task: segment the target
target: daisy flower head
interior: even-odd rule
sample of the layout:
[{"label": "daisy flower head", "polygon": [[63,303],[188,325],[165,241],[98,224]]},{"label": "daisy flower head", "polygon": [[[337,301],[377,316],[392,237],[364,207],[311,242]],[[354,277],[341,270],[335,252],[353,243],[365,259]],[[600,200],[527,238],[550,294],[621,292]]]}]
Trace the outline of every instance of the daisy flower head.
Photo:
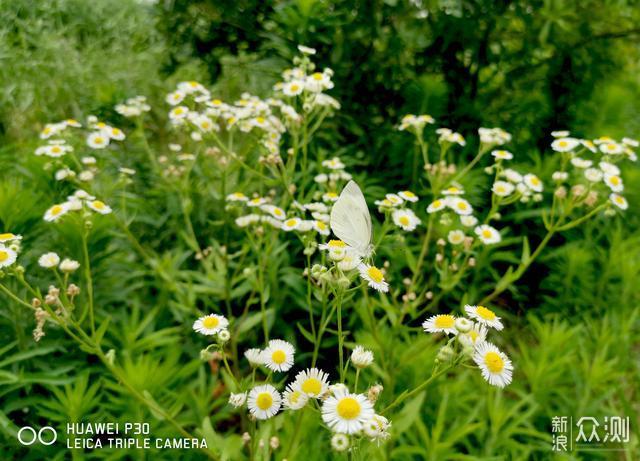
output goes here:
[{"label": "daisy flower head", "polygon": [[345,168],[345,166],[342,162],[339,157],[334,157],[331,159],[322,161],[322,166],[332,170],[341,170]]},{"label": "daisy flower head", "polygon": [[51,269],[57,267],[60,262],[60,257],[54,252],[49,252],[40,256],[38,260],[38,264],[42,267],[47,269]]},{"label": "daisy flower head", "polygon": [[330,229],[328,225],[325,221],[319,220],[314,220],[313,223],[313,229],[321,235],[326,236],[330,235]]},{"label": "daisy flower head", "polygon": [[554,151],[559,152],[567,152],[571,151],[577,147],[581,143],[578,139],[567,137],[563,137],[556,139],[552,142],[551,146]]},{"label": "daisy flower head", "polygon": [[99,200],[93,200],[87,202],[87,206],[94,211],[98,213],[103,215],[110,214],[112,211],[111,207]]},{"label": "daisy flower head", "polygon": [[0,244],[5,244],[3,243],[18,241],[22,240],[22,236],[20,235],[15,234],[11,233],[3,233],[1,234],[0,235]]},{"label": "daisy flower head", "polygon": [[448,314],[441,314],[437,315],[434,315],[430,317],[422,323],[422,326],[425,331],[429,333],[437,333],[441,332],[447,334],[451,334],[456,335],[457,331],[455,327],[455,322],[456,318],[452,315]]},{"label": "daisy flower head", "polygon": [[427,206],[427,213],[431,214],[435,212],[440,211],[445,208],[447,204],[445,199],[437,199]]},{"label": "daisy flower head", "polygon": [[287,371],[293,366],[295,350],[294,346],[288,342],[277,339],[270,340],[266,348],[262,351],[264,365],[272,371],[281,372]]},{"label": "daisy flower head", "polygon": [[589,181],[592,182],[597,182],[601,181],[603,177],[603,173],[600,169],[592,168],[587,168],[584,173],[585,178]]},{"label": "daisy flower head", "polygon": [[535,175],[531,173],[524,175],[523,181],[527,186],[528,188],[536,192],[542,192],[543,190],[543,184],[541,180]]},{"label": "daisy flower head", "polygon": [[375,414],[370,420],[365,423],[363,430],[364,434],[368,437],[373,441],[383,441],[389,438],[390,435],[388,431],[391,424],[388,419],[383,416]]},{"label": "daisy flower head", "polygon": [[496,229],[489,225],[483,224],[484,225],[477,226],[474,230],[480,239],[484,244],[493,244],[497,243],[501,241],[501,235]]},{"label": "daisy flower head", "polygon": [[407,191],[399,191],[397,195],[401,197],[404,200],[408,202],[416,202],[420,199],[419,198],[416,194],[410,191],[406,190]]},{"label": "daisy flower head", "polygon": [[521,183],[524,179],[522,175],[516,171],[512,169],[505,169],[502,173],[503,176],[509,181],[513,183]]},{"label": "daisy flower head", "polygon": [[249,200],[247,196],[244,193],[240,192],[234,192],[234,193],[227,195],[226,200],[229,202],[246,202]]},{"label": "daisy flower head", "polygon": [[46,211],[44,216],[44,220],[50,222],[54,222],[67,213],[70,209],[67,203],[63,203],[61,204],[56,204],[51,207]]},{"label": "daisy flower head", "polygon": [[453,185],[441,191],[443,192],[441,193],[446,196],[457,195],[463,195],[464,193],[464,189],[458,185]]},{"label": "daisy flower head", "polygon": [[103,149],[109,145],[109,137],[101,131],[97,131],[89,134],[86,141],[88,146],[93,149]]},{"label": "daisy flower head", "polygon": [[626,199],[622,196],[618,194],[614,193],[612,193],[609,198],[612,203],[619,208],[625,211],[628,207],[628,203]]},{"label": "daisy flower head", "polygon": [[349,438],[346,434],[338,433],[332,436],[331,441],[331,448],[337,452],[344,452],[349,448],[350,444]]},{"label": "daisy flower head", "polygon": [[372,351],[366,349],[358,344],[354,349],[351,355],[351,363],[357,368],[365,368],[372,364],[374,360],[374,356]]},{"label": "daisy flower head", "polygon": [[473,209],[469,202],[463,198],[457,197],[450,197],[447,202],[447,205],[455,212],[460,215],[469,215],[473,213]]},{"label": "daisy flower head", "polygon": [[299,51],[303,54],[310,55],[315,55],[316,53],[316,49],[302,45],[298,45],[297,47]]},{"label": "daisy flower head", "polygon": [[167,103],[173,106],[174,106],[181,103],[184,99],[186,95],[184,92],[180,91],[176,91],[167,95],[166,99],[165,99]]},{"label": "daisy flower head", "polygon": [[15,263],[17,256],[17,252],[10,248],[0,244],[0,268],[8,267]]},{"label": "daisy flower head", "polygon": [[281,90],[284,95],[289,96],[296,96],[302,93],[305,87],[305,83],[303,81],[295,80],[283,83]]},{"label": "daisy flower head", "polygon": [[178,107],[174,107],[169,113],[169,119],[175,122],[176,121],[182,120],[187,117],[189,113],[189,109],[185,106],[176,106]]},{"label": "daisy flower head", "polygon": [[422,222],[415,214],[412,210],[408,209],[399,209],[393,211],[392,216],[393,222],[399,227],[406,231],[412,231]]},{"label": "daisy flower head", "polygon": [[70,273],[74,272],[80,267],[80,263],[77,261],[66,258],[60,262],[59,268],[62,272],[66,273]]},{"label": "daisy flower head", "polygon": [[362,278],[368,282],[368,286],[375,289],[380,292],[386,293],[389,289],[389,285],[384,278],[384,273],[378,268],[372,265],[363,263],[358,266],[361,278]]},{"label": "daisy flower head", "polygon": [[252,348],[245,351],[244,354],[245,357],[249,362],[252,367],[259,366],[264,364],[263,354],[261,349],[256,348]]},{"label": "daisy flower head", "polygon": [[307,403],[309,399],[308,395],[303,392],[294,384],[289,384],[286,389],[283,393],[283,405],[287,408],[291,410],[299,410],[303,408]]},{"label": "daisy flower head", "polygon": [[331,89],[334,85],[332,81],[328,72],[316,72],[306,77],[305,83],[305,89],[311,92],[319,93],[326,89]]},{"label": "daisy flower head", "polygon": [[469,305],[465,305],[465,311],[470,318],[474,319],[478,322],[482,324],[495,329],[499,331],[504,328],[500,318],[491,310],[485,307],[480,305],[476,306]]},{"label": "daisy flower head", "polygon": [[462,230],[450,230],[447,236],[447,239],[451,245],[458,245],[464,242],[466,236]]},{"label": "daisy flower head", "polygon": [[348,249],[343,258],[336,264],[341,271],[346,272],[352,271],[360,266],[362,262],[362,258],[357,252],[352,249]]},{"label": "daisy flower head", "polygon": [[349,434],[354,434],[360,432],[363,428],[365,423],[372,418],[375,414],[372,403],[362,394],[352,394],[346,389],[338,389],[334,393],[325,400],[322,406],[322,419],[334,433]]},{"label": "daisy flower head", "polygon": [[244,393],[231,393],[229,398],[229,402],[233,407],[238,408],[242,407],[246,401],[247,396],[247,392],[242,392]]},{"label": "daisy flower head", "polygon": [[335,202],[338,200],[339,196],[336,192],[328,192],[322,195],[322,200],[325,202]]},{"label": "daisy flower head", "polygon": [[326,394],[329,389],[328,378],[328,374],[316,368],[311,368],[299,372],[296,376],[293,387],[299,390],[306,396],[312,398],[319,398]]},{"label": "daisy flower head", "polygon": [[624,190],[624,186],[621,177],[617,175],[604,174],[604,181],[607,186],[614,192],[621,192]]},{"label": "daisy flower head", "polygon": [[504,150],[493,150],[491,154],[496,160],[509,160],[513,159],[513,155],[511,152]]},{"label": "daisy flower head", "polygon": [[247,201],[247,206],[252,207],[260,207],[268,202],[267,201],[266,199],[261,197],[256,197]]},{"label": "daisy flower head", "polygon": [[584,159],[580,157],[575,157],[571,159],[571,164],[577,168],[579,168],[583,169],[591,167],[593,163],[591,160]]},{"label": "daisy flower head", "polygon": [[256,419],[263,420],[273,417],[279,410],[281,406],[282,398],[279,392],[270,384],[255,386],[248,394],[247,403],[250,412]]},{"label": "daisy flower head", "polygon": [[598,165],[603,172],[610,175],[618,175],[618,177],[621,173],[620,169],[614,164],[608,162],[602,161]]},{"label": "daisy flower head", "polygon": [[391,205],[395,207],[403,204],[404,201],[399,195],[390,193],[385,195],[385,200],[387,200]]},{"label": "daisy flower head", "polygon": [[303,222],[300,218],[294,217],[295,218],[290,218],[282,222],[282,229],[286,232],[294,231],[295,230],[300,229],[303,223]]},{"label": "daisy flower head", "polygon": [[467,332],[458,334],[457,338],[463,345],[472,346],[472,347],[485,341],[488,331],[486,327],[482,324],[478,323],[474,323],[471,329]]},{"label": "daisy flower head", "polygon": [[284,210],[281,208],[274,205],[268,204],[266,204],[262,206],[261,205],[260,209],[268,213],[274,218],[278,219],[279,220],[283,220],[286,218],[286,214]]},{"label": "daisy flower head", "polygon": [[193,326],[193,330],[204,335],[212,336],[218,333],[222,330],[227,328],[229,323],[227,319],[223,316],[215,314],[212,314],[201,317],[194,322]]},{"label": "daisy flower head", "polygon": [[483,378],[492,385],[502,388],[509,384],[512,380],[513,366],[509,358],[494,345],[488,342],[481,342],[476,345],[475,352],[473,356],[473,360],[481,370]]},{"label": "daisy flower head", "polygon": [[474,227],[478,223],[478,219],[475,216],[471,215],[468,215],[464,216],[460,216],[460,221],[463,226],[468,227]]},{"label": "daisy flower head", "polygon": [[640,141],[638,141],[638,140],[626,137],[625,137],[621,139],[622,144],[623,144],[630,147],[639,147],[640,145]]},{"label": "daisy flower head", "polygon": [[501,197],[505,197],[510,195],[515,191],[515,186],[510,182],[498,180],[493,184],[492,188],[492,192],[497,196]]},{"label": "daisy flower head", "polygon": [[623,147],[619,144],[615,142],[607,142],[599,145],[599,147],[600,151],[606,154],[613,155],[617,155],[623,153],[624,151]]},{"label": "daisy flower head", "polygon": [[598,148],[597,147],[592,141],[588,140],[581,139],[580,142],[580,144],[586,148],[591,152],[593,153],[597,153],[598,152]]},{"label": "daisy flower head", "polygon": [[119,141],[124,140],[126,136],[125,135],[123,131],[118,128],[112,127],[108,127],[108,129],[105,129],[104,132],[109,138],[115,140]]}]

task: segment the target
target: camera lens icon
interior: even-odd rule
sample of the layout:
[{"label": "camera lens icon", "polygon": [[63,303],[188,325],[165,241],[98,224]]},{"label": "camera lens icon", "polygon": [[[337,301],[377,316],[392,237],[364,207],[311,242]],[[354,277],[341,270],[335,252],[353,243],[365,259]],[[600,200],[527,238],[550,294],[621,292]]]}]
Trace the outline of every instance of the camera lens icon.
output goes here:
[{"label": "camera lens icon", "polygon": [[[37,441],[43,445],[49,446],[56,442],[57,438],[57,432],[52,426],[44,426],[37,432],[33,427],[25,426],[18,431],[17,438],[22,445],[28,446],[33,444]],[[52,434],[49,436],[44,435],[48,432]]]}]

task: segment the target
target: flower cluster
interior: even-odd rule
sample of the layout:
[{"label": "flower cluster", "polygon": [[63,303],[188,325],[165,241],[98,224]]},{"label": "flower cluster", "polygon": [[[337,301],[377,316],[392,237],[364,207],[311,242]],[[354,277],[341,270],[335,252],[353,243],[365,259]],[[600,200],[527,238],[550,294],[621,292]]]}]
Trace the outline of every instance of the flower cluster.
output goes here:
[{"label": "flower cluster", "polygon": [[88,210],[96,213],[102,215],[110,214],[112,211],[111,207],[83,190],[78,190],[68,197],[66,201],[52,206],[46,210],[44,217],[44,221],[55,222],[70,212]]}]

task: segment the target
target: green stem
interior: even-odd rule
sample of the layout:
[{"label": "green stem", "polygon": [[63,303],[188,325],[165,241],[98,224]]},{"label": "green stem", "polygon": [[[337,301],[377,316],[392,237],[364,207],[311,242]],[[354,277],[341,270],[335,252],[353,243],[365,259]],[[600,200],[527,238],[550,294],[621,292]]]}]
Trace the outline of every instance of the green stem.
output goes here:
[{"label": "green stem", "polygon": [[91,265],[89,256],[87,239],[89,231],[85,227],[82,231],[81,235],[83,255],[85,264],[84,265],[84,273],[87,286],[88,308],[90,326],[92,334],[95,334],[94,302],[93,288],[93,284],[91,270]]}]

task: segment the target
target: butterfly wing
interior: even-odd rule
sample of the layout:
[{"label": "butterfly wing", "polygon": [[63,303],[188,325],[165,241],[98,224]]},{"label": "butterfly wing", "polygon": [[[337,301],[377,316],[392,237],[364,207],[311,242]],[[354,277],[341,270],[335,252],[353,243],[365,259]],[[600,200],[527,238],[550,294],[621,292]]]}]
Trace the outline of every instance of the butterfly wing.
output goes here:
[{"label": "butterfly wing", "polygon": [[372,236],[372,228],[371,219],[365,199],[359,186],[353,181],[349,181],[341,193],[339,198],[333,206],[331,211],[330,220],[330,225],[334,234],[340,239],[363,254],[368,254]]}]

